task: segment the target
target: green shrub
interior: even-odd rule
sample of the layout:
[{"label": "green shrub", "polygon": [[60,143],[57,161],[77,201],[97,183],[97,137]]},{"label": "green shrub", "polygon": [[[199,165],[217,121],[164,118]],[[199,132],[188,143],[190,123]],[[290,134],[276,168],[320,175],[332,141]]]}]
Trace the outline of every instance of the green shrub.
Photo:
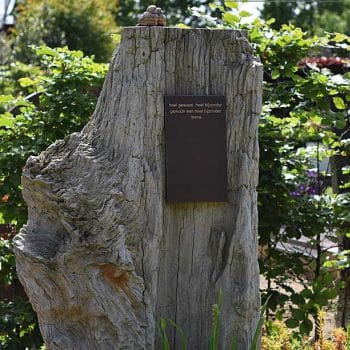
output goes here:
[{"label": "green shrub", "polygon": [[97,62],[106,62],[110,59],[114,46],[111,34],[117,30],[111,10],[111,6],[105,0],[86,0],[82,1],[60,0],[28,0],[19,5],[16,26],[13,34],[14,56],[16,60],[28,63],[36,59],[36,57],[29,48],[30,45],[41,45],[45,44],[51,47],[60,47],[67,46],[72,50],[79,50],[83,51],[85,55],[95,55]]},{"label": "green shrub", "polygon": [[26,96],[36,91],[33,86],[26,86],[28,87],[21,86],[20,81],[21,78],[28,78],[33,79],[38,76],[43,74],[40,67],[27,64],[18,61],[7,65],[0,65],[0,95]]},{"label": "green shrub", "polygon": [[[270,283],[263,296],[271,295],[269,306],[280,318],[284,305],[288,304],[289,318],[286,325],[291,329],[298,328],[301,334],[309,334],[313,327],[310,316],[315,318],[317,307],[322,307],[336,297],[339,286],[328,266],[322,266],[327,256],[320,249],[316,258],[306,262],[303,254],[287,255],[277,249],[277,245],[291,239],[298,239],[302,235],[309,237],[316,248],[320,248],[320,234],[335,227],[332,203],[328,195],[317,186],[314,194],[309,195],[299,187],[307,182],[306,173],[310,166],[309,157],[304,147],[305,141],[315,141],[319,147],[314,157],[320,162],[320,149],[328,147],[327,154],[332,155],[335,151],[349,155],[349,140],[338,136],[333,130],[348,127],[348,113],[350,97],[349,81],[350,75],[334,76],[328,71],[313,67],[300,70],[297,62],[321,44],[331,43],[348,46],[349,38],[339,35],[321,39],[309,38],[299,29],[286,25],[279,31],[274,31],[267,25],[257,21],[251,26],[247,25],[250,38],[264,65],[264,97],[265,103],[260,128],[261,160],[259,194],[259,225],[260,243],[267,248],[267,254],[261,261],[261,271]],[[19,227],[26,219],[26,211],[20,192],[20,179],[22,167],[29,155],[37,154],[55,140],[80,129],[92,112],[97,98],[95,92],[102,83],[106,67],[97,65],[80,54],[63,49],[52,50],[46,47],[37,50],[44,71],[43,75],[22,78],[19,83],[27,91],[31,90],[40,92],[40,107],[19,97],[7,96],[0,98],[8,107],[10,103],[18,106],[19,113],[15,118],[14,113],[5,112],[0,117],[0,213],[7,222],[16,221]],[[235,2],[225,2],[234,8],[222,15],[227,26],[241,28],[240,19],[247,16],[245,12],[234,12],[239,5]],[[302,293],[296,293],[286,282],[291,279],[298,280],[305,284]],[[53,20],[44,26],[31,25],[45,38]],[[337,214],[345,223],[349,222],[348,212],[341,205],[337,210]],[[17,41],[36,33],[18,31]],[[301,349],[299,339],[291,340],[291,349]],[[24,49],[29,41],[24,41],[18,47],[18,55]],[[311,281],[302,278],[307,274],[311,275]],[[317,174],[317,183],[322,174]],[[38,3],[29,0],[28,4]]]},{"label": "green shrub", "polygon": [[15,261],[10,241],[0,238],[0,287],[2,299],[0,302],[0,348],[4,350],[23,350],[26,346],[31,347],[33,346],[38,347],[43,343],[39,329],[36,315],[33,310],[29,302],[17,290],[21,290],[19,282],[17,278],[15,267]]},{"label": "green shrub", "polygon": [[[335,154],[348,155],[348,133],[339,131],[349,129],[350,73],[342,75],[334,74],[328,69],[322,69],[314,65],[299,65],[303,58],[319,53],[324,45],[331,45],[335,48],[349,48],[350,38],[345,35],[335,34],[322,37],[310,37],[299,28],[289,25],[283,25],[279,31],[271,29],[272,20],[266,23],[257,19],[251,24],[243,23],[243,19],[250,14],[240,10],[238,2],[225,0],[224,5],[211,5],[222,12],[222,21],[216,19],[212,21],[221,27],[247,30],[248,38],[264,66],[263,105],[259,131],[260,155],[260,174],[258,191],[259,227],[259,243],[263,251],[260,260],[260,272],[267,281],[267,288],[262,291],[263,300],[269,295],[269,310],[280,318],[284,315],[288,315],[287,326],[303,335],[312,332],[313,326],[310,316],[315,320],[317,316],[317,310],[328,305],[329,301],[335,299],[343,285],[335,277],[338,266],[323,265],[330,256],[322,246],[322,241],[326,236],[329,240],[337,241],[334,232],[339,226],[334,208],[334,196],[326,182],[328,175],[320,170],[320,164],[322,160]],[[315,254],[311,254],[310,249],[289,254],[286,249],[280,249],[290,240],[299,240],[302,236],[306,237]],[[300,284],[303,289],[299,294],[291,285],[291,281]],[[306,146],[306,142],[312,142],[316,145],[312,150]],[[344,213],[344,208],[339,207],[340,211]]]},{"label": "green shrub", "polygon": [[[12,112],[6,112],[0,115],[0,212],[6,223],[15,222],[19,228],[26,220],[26,208],[22,200],[20,180],[22,169],[28,157],[39,153],[56,140],[61,139],[73,132],[78,131],[85,125],[93,111],[106,73],[107,65],[95,63],[92,58],[84,57],[81,51],[70,51],[66,48],[52,50],[47,47],[41,47],[35,50],[44,71],[36,76],[23,77],[18,81],[26,92],[30,88],[38,93],[37,97],[39,104],[35,102],[26,100],[21,96],[15,97],[10,95],[0,96],[0,103],[9,110],[12,106]],[[7,196],[5,201],[1,199]]]}]

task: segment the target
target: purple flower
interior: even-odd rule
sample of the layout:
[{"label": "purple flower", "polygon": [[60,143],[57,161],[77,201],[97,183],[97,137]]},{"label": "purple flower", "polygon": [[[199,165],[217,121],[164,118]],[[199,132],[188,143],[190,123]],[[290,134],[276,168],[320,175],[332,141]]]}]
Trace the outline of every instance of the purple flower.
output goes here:
[{"label": "purple flower", "polygon": [[308,186],[307,192],[309,195],[313,195],[317,194],[318,191],[317,190],[315,187],[310,186],[309,188]]},{"label": "purple flower", "polygon": [[311,178],[316,179],[317,177],[317,172],[311,170],[307,170],[306,172],[308,177],[311,179]]}]

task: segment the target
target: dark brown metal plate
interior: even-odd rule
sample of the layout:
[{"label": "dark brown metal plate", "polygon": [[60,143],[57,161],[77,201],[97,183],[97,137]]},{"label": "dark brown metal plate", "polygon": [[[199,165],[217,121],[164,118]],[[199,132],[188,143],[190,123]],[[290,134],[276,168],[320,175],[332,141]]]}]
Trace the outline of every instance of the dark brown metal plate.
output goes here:
[{"label": "dark brown metal plate", "polygon": [[226,145],[226,112],[225,97],[221,96],[165,96],[165,132],[166,154],[166,173],[167,179],[166,190],[168,202],[180,202],[201,201],[222,202],[227,200],[227,168]]}]

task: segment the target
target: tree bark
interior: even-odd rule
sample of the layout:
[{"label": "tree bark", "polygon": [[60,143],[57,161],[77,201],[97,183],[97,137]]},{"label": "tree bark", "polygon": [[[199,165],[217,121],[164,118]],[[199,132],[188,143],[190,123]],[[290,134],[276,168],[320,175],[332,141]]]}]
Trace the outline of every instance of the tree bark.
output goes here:
[{"label": "tree bark", "polygon": [[[55,143],[38,156],[29,158],[23,173],[23,194],[28,205],[29,220],[14,240],[18,274],[38,315],[42,333],[48,349],[160,349],[156,325],[161,317],[173,320],[188,337],[188,349],[206,349],[211,330],[212,305],[216,303],[221,289],[223,297],[220,349],[228,349],[232,333],[238,349],[245,350],[249,348],[258,321],[260,304],[258,283],[257,248],[257,211],[258,153],[257,131],[261,106],[262,84],[262,66],[254,57],[244,32],[229,30],[187,29],[152,27],[129,27],[123,29],[121,44],[114,56],[93,117],[83,130]],[[164,95],[226,95],[227,115],[228,203],[198,202],[171,204],[165,202],[164,100]],[[181,337],[169,328],[169,341],[172,348],[180,349]]]}]

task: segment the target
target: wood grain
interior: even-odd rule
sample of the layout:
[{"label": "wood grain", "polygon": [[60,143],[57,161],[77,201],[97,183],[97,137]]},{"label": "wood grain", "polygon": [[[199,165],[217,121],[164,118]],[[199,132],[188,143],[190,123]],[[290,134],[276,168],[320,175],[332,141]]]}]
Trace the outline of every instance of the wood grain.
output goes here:
[{"label": "wood grain", "polygon": [[[212,305],[217,302],[220,288],[223,293],[220,349],[228,349],[231,335],[235,334],[237,349],[248,350],[257,323],[260,305],[258,283],[257,246],[257,203],[258,159],[259,155],[257,135],[262,93],[262,66],[254,57],[244,32],[228,30],[128,27],[123,29],[121,43],[113,58],[93,117],[83,130],[55,143],[38,156],[29,158],[23,173],[23,194],[30,210],[28,222],[14,239],[18,274],[39,317],[40,327],[48,349],[159,349],[156,324],[162,316],[175,321],[188,336],[188,349],[206,349],[211,328]],[[165,203],[164,110],[163,100],[165,95],[225,95],[227,105],[228,203],[199,203],[169,204]],[[180,337],[168,329],[172,348],[180,349]]]}]

